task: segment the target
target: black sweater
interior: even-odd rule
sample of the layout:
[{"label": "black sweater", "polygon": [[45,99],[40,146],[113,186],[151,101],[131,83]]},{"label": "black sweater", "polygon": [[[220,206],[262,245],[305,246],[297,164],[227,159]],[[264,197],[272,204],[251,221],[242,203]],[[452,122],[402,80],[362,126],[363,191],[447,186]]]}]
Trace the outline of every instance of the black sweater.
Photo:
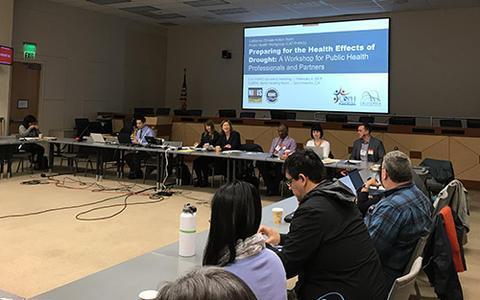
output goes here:
[{"label": "black sweater", "polygon": [[202,133],[200,142],[198,145],[198,147],[202,147],[207,143],[213,147],[217,145],[220,135],[217,131],[213,132],[213,135],[210,135],[207,133],[206,132]]},{"label": "black sweater", "polygon": [[338,183],[325,180],[304,197],[295,213],[291,223],[289,233],[281,236],[282,249],[278,254],[284,265],[288,278],[300,275],[295,289],[299,299],[315,299],[329,292],[336,292],[342,294],[346,300],[362,300],[371,299],[380,300],[386,298],[387,289],[385,285],[385,279],[380,260],[376,252],[360,213],[353,201],[354,197],[351,193]]},{"label": "black sweater", "polygon": [[[241,140],[240,135],[237,131],[232,131],[231,130],[229,139],[228,140],[223,132],[221,133],[218,141],[217,146],[219,146],[224,150],[236,150],[240,149],[241,144]],[[225,144],[226,145],[230,143],[231,147],[232,148],[225,148]]]}]

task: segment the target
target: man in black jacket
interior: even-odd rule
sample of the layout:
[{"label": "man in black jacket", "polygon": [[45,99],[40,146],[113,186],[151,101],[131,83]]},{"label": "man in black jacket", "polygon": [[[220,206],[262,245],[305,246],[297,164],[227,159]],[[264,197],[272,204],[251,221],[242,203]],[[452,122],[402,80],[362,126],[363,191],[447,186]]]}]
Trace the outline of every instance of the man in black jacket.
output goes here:
[{"label": "man in black jacket", "polygon": [[385,150],[383,144],[380,140],[375,138],[371,136],[371,132],[372,128],[369,124],[365,123],[358,126],[357,131],[359,138],[354,142],[350,159],[355,160],[361,160],[371,162],[380,162],[385,154]]},{"label": "man in black jacket", "polygon": [[360,213],[353,202],[354,196],[342,183],[325,179],[325,168],[318,156],[311,150],[307,150],[290,155],[285,162],[284,170],[288,185],[299,201],[299,205],[291,222],[289,234],[280,234],[274,229],[263,226],[259,230],[268,236],[267,242],[273,245],[282,245],[281,251],[277,252],[283,263],[288,278],[299,275],[295,290],[298,299],[316,299],[328,293],[337,293],[350,300],[385,299],[387,291],[385,284],[385,279],[379,258],[375,250]]}]

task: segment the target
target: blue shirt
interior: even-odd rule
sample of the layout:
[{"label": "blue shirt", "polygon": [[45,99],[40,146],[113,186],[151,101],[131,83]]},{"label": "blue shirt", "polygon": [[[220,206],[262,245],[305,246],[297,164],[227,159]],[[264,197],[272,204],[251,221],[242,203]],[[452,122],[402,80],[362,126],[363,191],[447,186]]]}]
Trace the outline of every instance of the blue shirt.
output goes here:
[{"label": "blue shirt", "polygon": [[432,220],[433,206],[430,200],[413,184],[409,184],[385,191],[385,198],[370,208],[364,220],[379,256],[385,273],[390,283],[396,278],[402,276],[405,268],[416,246],[418,239],[422,236],[427,234],[432,229]]},{"label": "blue shirt", "polygon": [[236,260],[231,264],[225,267],[228,271],[236,275],[246,283],[254,293],[258,300],[287,300],[286,287],[286,273],[280,258],[272,251],[268,249],[264,249],[259,254],[242,259]]},{"label": "blue shirt", "polygon": [[143,145],[147,145],[148,143],[145,138],[145,137],[150,136],[148,137],[153,137],[155,136],[154,132],[150,127],[146,126],[145,126],[142,128],[137,130],[136,135],[136,139]]}]

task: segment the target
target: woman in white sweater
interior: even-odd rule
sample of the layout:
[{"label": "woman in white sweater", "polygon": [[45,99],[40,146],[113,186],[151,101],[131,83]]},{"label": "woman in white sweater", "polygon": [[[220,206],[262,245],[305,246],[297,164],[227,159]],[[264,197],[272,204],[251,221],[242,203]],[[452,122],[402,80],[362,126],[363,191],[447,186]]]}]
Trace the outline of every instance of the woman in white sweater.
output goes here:
[{"label": "woman in white sweater", "polygon": [[323,130],[320,124],[314,124],[311,129],[311,138],[313,139],[308,140],[306,144],[306,147],[321,147],[323,150],[323,155],[322,159],[328,158],[330,153],[330,143],[323,138],[324,134],[323,135]]}]

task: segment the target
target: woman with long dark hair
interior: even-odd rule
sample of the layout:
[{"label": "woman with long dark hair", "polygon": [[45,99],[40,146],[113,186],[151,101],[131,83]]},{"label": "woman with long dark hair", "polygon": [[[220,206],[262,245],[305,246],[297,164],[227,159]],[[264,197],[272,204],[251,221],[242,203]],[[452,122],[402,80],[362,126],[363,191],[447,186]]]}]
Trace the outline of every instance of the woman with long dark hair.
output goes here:
[{"label": "woman with long dark hair", "polygon": [[[20,149],[21,151],[30,152],[32,156],[32,161],[34,164],[34,168],[37,170],[47,167],[43,162],[44,154],[45,150],[42,146],[34,143],[28,143],[22,145]],[[32,115],[27,115],[24,119],[19,127],[19,137],[38,137],[41,132],[40,132],[37,119]]]},{"label": "woman with long dark hair", "polygon": [[265,237],[261,234],[257,233],[260,225],[262,210],[260,196],[258,190],[251,184],[239,181],[234,181],[219,188],[212,199],[212,203],[209,235],[203,258],[203,265],[212,265],[224,267],[245,281],[255,294],[257,298],[267,300],[286,299],[286,276],[284,268],[278,256],[272,251],[266,248]]},{"label": "woman with long dark hair", "polygon": [[[212,150],[217,145],[219,138],[219,134],[216,130],[213,121],[209,120],[204,124],[204,132],[202,133],[200,143],[196,144],[195,147],[203,148],[207,150]],[[193,164],[193,168],[197,176],[197,180],[194,185],[197,186],[204,187],[208,186],[208,166],[212,161],[212,157],[203,156],[199,156],[194,160]]]}]

